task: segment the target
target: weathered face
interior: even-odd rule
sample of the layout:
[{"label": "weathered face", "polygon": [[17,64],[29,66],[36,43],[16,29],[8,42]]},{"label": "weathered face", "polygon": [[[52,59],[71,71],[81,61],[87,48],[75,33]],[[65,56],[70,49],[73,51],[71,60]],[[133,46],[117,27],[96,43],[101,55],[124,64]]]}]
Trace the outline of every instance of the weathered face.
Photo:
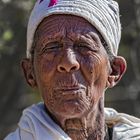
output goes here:
[{"label": "weathered face", "polygon": [[39,26],[36,32],[35,38],[36,42],[33,59],[33,68],[36,81],[38,89],[42,96],[46,106],[51,113],[55,116],[59,116],[67,118],[79,117],[87,113],[92,110],[94,111],[100,99],[104,96],[104,92],[109,72],[109,63],[108,59],[107,54],[102,44],[96,29],[83,19],[79,17],[74,16],[62,15],[54,15],[45,19]]}]

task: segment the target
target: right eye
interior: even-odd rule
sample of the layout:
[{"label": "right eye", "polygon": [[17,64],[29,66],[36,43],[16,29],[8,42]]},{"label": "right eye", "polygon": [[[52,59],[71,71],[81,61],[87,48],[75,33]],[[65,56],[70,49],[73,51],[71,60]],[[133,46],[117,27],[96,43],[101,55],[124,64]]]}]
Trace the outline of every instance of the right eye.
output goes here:
[{"label": "right eye", "polygon": [[45,44],[42,50],[44,52],[51,52],[59,50],[61,47],[62,49],[62,45],[60,43],[56,42],[50,42],[52,43]]}]

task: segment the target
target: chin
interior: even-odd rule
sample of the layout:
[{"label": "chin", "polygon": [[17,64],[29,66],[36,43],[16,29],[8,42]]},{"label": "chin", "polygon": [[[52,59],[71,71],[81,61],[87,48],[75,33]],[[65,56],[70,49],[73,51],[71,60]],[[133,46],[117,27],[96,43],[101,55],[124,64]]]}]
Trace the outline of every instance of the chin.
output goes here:
[{"label": "chin", "polygon": [[58,103],[56,106],[54,112],[58,114],[57,115],[67,118],[75,118],[83,116],[83,113],[84,115],[86,111],[87,112],[89,107],[85,106],[85,104],[80,102],[81,101],[75,100],[68,100],[70,101],[66,101],[58,105]]}]

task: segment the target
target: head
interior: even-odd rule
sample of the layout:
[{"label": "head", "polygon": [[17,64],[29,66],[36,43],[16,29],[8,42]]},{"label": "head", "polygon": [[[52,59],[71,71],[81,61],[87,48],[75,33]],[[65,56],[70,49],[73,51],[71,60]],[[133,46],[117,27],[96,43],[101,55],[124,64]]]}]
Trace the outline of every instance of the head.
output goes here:
[{"label": "head", "polygon": [[[38,1],[33,11],[28,25],[27,44],[27,58],[22,60],[22,66],[27,82],[32,88],[36,88],[40,93],[49,112],[57,118],[79,118],[91,112],[95,112],[99,109],[103,110],[104,100],[104,92],[107,88],[111,88],[117,84],[126,70],[126,63],[124,58],[120,56],[117,56],[118,47],[120,35],[120,25],[118,17],[115,19],[116,15],[118,15],[115,2],[111,0],[105,0],[103,3],[108,6],[107,13],[108,17],[101,16],[99,13],[105,14],[93,0],[85,1],[84,0],[78,1],[75,0],[67,1],[62,0],[55,3],[46,1]],[[80,12],[76,8],[80,8],[80,4],[91,6],[95,11],[89,15],[84,11]],[[42,17],[35,15],[38,10],[42,10]],[[102,18],[103,22],[98,19],[97,15]],[[44,5],[47,10],[44,14]],[[69,5],[73,6],[74,12],[72,10]],[[98,0],[100,5],[103,0]],[[108,14],[112,14],[111,18]],[[114,20],[116,24],[112,23]],[[110,23],[107,23],[109,19]],[[107,26],[110,29],[106,29]]]}]

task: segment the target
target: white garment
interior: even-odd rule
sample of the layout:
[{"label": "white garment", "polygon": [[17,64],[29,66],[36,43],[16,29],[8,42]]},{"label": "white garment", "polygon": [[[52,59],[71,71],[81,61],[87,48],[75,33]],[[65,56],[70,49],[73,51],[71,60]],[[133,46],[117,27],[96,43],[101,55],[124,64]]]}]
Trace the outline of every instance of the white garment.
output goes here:
[{"label": "white garment", "polygon": [[109,124],[113,125],[113,140],[140,140],[140,119],[137,118],[123,113],[119,113],[113,109],[109,108],[105,108],[105,121],[108,125]]},{"label": "white garment", "polygon": [[49,117],[45,111],[45,108],[43,103],[38,103],[40,104],[33,105],[30,107],[29,107],[23,111],[23,114],[18,124],[18,127],[16,131],[7,136],[4,140],[71,140],[65,132]]},{"label": "white garment", "polygon": [[[4,140],[71,140],[67,134],[49,117],[45,111],[45,109],[43,103],[38,103],[40,104],[33,105],[30,107],[29,107],[23,111],[23,114],[19,122],[18,127],[15,132],[12,133],[7,136]],[[113,124],[113,140],[140,140],[140,119],[124,114],[116,112],[114,109],[109,108],[105,108],[105,119],[107,124]]]}]

